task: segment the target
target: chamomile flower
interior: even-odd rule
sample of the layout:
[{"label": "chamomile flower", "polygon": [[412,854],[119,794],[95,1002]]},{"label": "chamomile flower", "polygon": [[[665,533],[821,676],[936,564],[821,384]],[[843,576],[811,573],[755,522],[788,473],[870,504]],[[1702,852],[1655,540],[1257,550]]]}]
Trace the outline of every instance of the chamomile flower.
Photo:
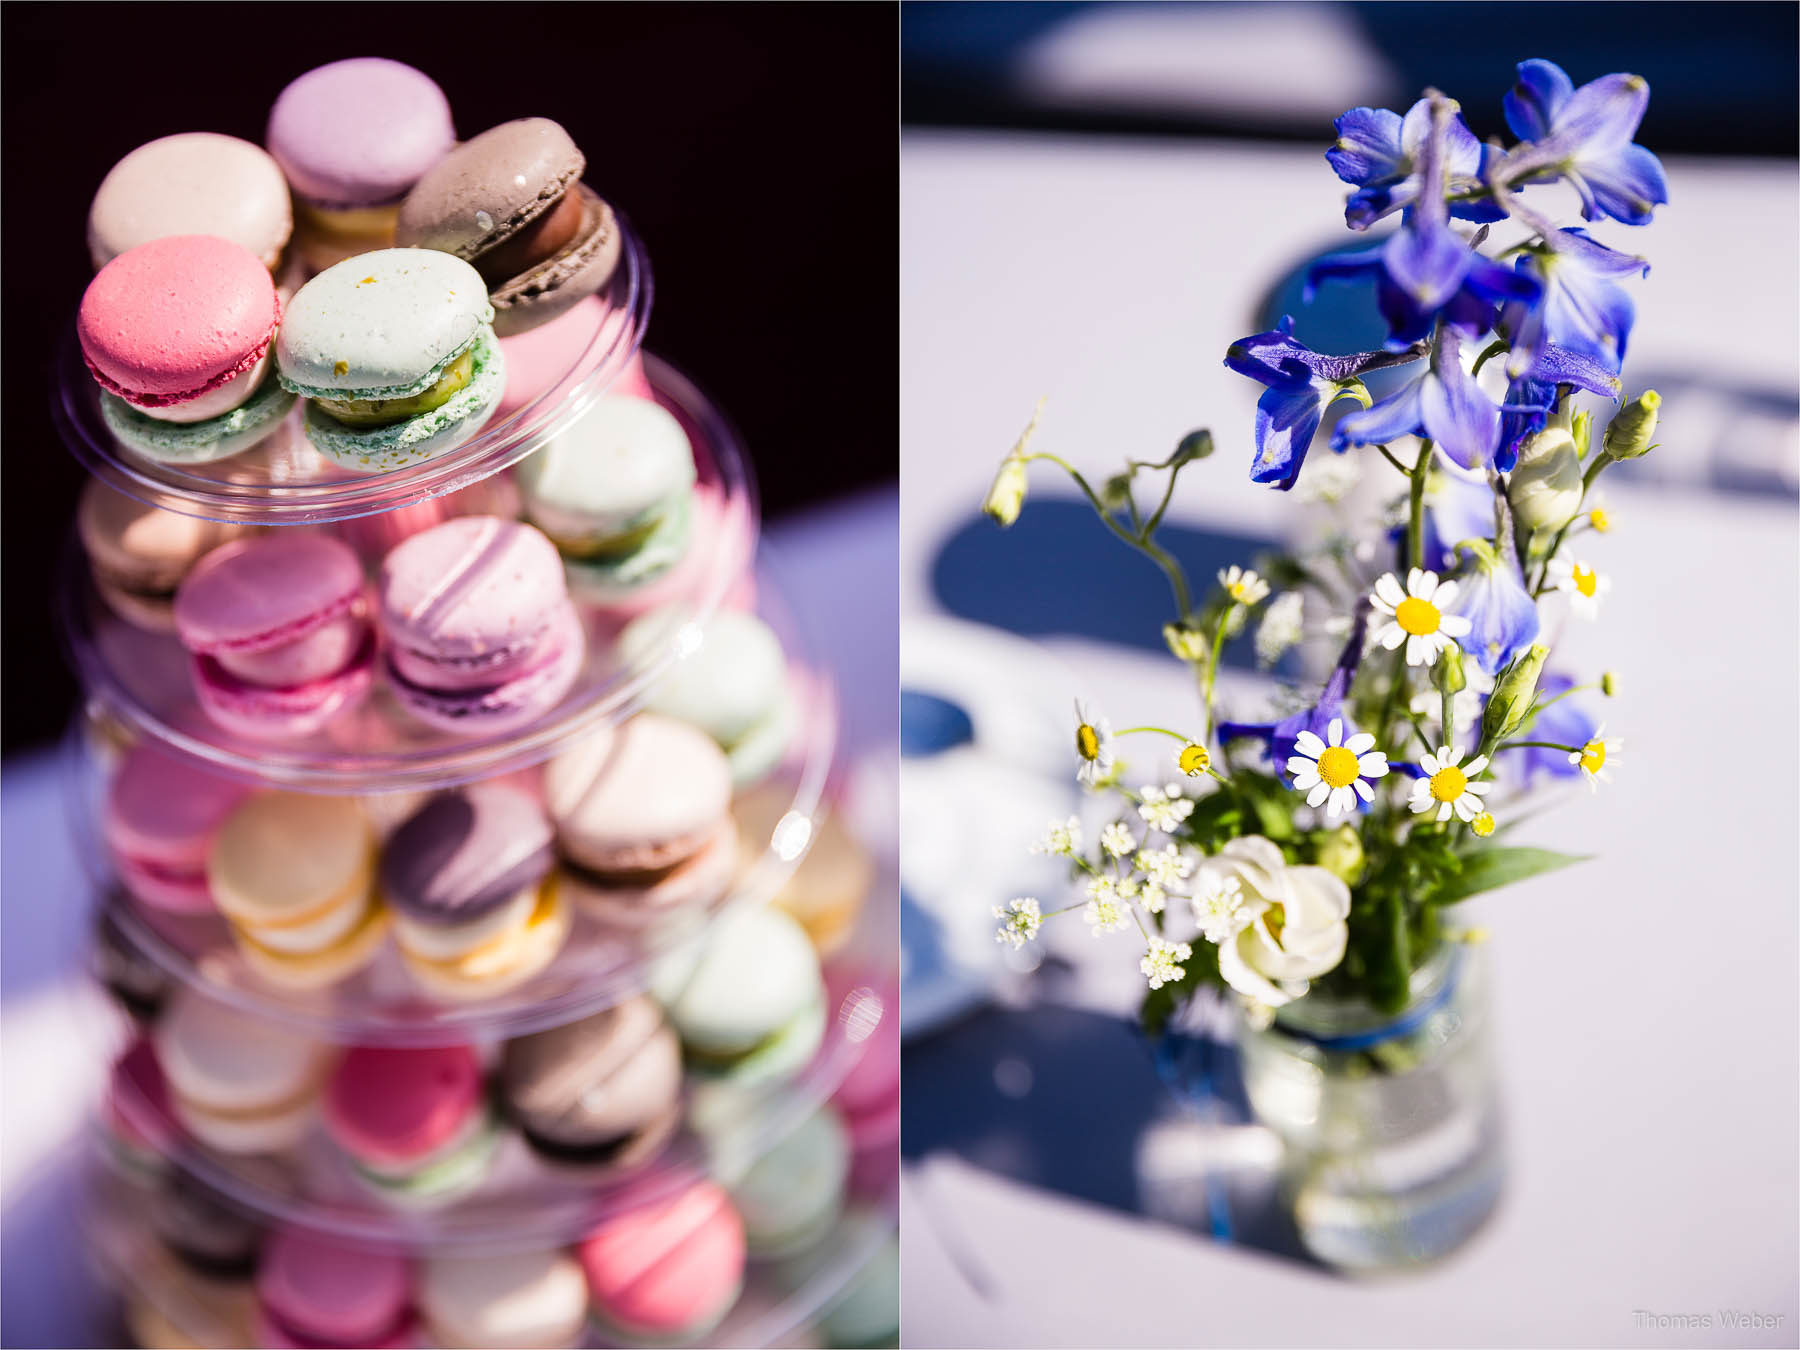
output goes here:
[{"label": "chamomile flower", "polygon": [[1192,957],[1192,946],[1186,942],[1172,943],[1159,937],[1151,937],[1147,952],[1140,962],[1140,970],[1147,977],[1149,988],[1154,990],[1183,978],[1186,968],[1181,964]]},{"label": "chamomile flower", "polygon": [[1079,817],[1070,816],[1065,823],[1053,823],[1048,827],[1044,839],[1032,845],[1030,851],[1034,853],[1066,856],[1073,856],[1082,850],[1082,830]]},{"label": "chamomile flower", "polygon": [[1374,639],[1388,651],[1405,646],[1408,666],[1431,665],[1453,641],[1470,633],[1471,620],[1450,612],[1459,586],[1455,581],[1439,581],[1437,573],[1414,568],[1409,573],[1404,591],[1395,573],[1386,573],[1377,581],[1370,601],[1390,621],[1372,630]]},{"label": "chamomile flower", "polygon": [[1196,864],[1193,856],[1185,854],[1173,843],[1158,849],[1142,849],[1135,856],[1134,865],[1149,878],[1150,883],[1163,888],[1172,888],[1178,886],[1193,874]]},{"label": "chamomile flower", "polygon": [[1121,897],[1118,882],[1113,878],[1103,875],[1092,879],[1087,886],[1088,899],[1083,911],[1083,920],[1091,926],[1095,937],[1122,929],[1130,922],[1130,912],[1126,901]]},{"label": "chamomile flower", "polygon": [[1269,595],[1270,589],[1269,583],[1252,570],[1233,565],[1227,569],[1222,569],[1217,575],[1220,583],[1234,603],[1251,608]]},{"label": "chamomile flower", "polygon": [[1597,792],[1599,782],[1612,782],[1609,763],[1616,761],[1623,744],[1620,738],[1605,738],[1603,724],[1580,750],[1569,754],[1567,762],[1579,768],[1592,790]]},{"label": "chamomile flower", "polygon": [[1140,790],[1139,815],[1154,829],[1167,834],[1173,833],[1193,812],[1195,803],[1182,795],[1180,783],[1170,783],[1163,787],[1148,785]]},{"label": "chamomile flower", "polygon": [[1353,812],[1359,797],[1366,803],[1374,797],[1371,781],[1388,775],[1389,769],[1385,752],[1374,751],[1375,737],[1365,731],[1345,740],[1342,718],[1331,719],[1325,741],[1309,730],[1300,731],[1296,739],[1296,754],[1289,758],[1286,766],[1296,790],[1305,792],[1308,807],[1325,805],[1327,819]]},{"label": "chamomile flower", "polygon": [[1588,512],[1588,523],[1593,530],[1600,533],[1609,533],[1613,526],[1613,522],[1609,512],[1605,508],[1595,507]]},{"label": "chamomile flower", "polygon": [[1470,822],[1473,832],[1480,837],[1487,837],[1493,834],[1496,827],[1496,821],[1491,812],[1483,811]]},{"label": "chamomile flower", "polygon": [[1042,919],[1039,903],[1034,897],[1014,898],[1006,907],[994,906],[993,915],[1002,922],[996,934],[996,942],[1011,945],[1016,951],[1038,935]]},{"label": "chamomile flower", "polygon": [[1420,814],[1435,811],[1438,822],[1447,821],[1453,813],[1463,822],[1471,822],[1486,809],[1481,797],[1493,787],[1492,781],[1473,781],[1488,765],[1488,756],[1478,756],[1465,766],[1460,765],[1462,751],[1454,747],[1440,747],[1436,754],[1421,755],[1420,766],[1427,776],[1415,781],[1409,804],[1414,813]]},{"label": "chamomile flower", "polygon": [[1240,879],[1234,875],[1219,875],[1207,870],[1201,874],[1197,891],[1191,902],[1195,918],[1205,939],[1216,944],[1225,944],[1250,924],[1253,917],[1244,898]]},{"label": "chamomile flower", "polygon": [[1077,774],[1078,781],[1091,787],[1104,783],[1112,772],[1115,760],[1114,738],[1109,720],[1097,712],[1089,702],[1079,699],[1074,702],[1077,721],[1075,743],[1080,762]]},{"label": "chamomile flower", "polygon": [[1110,823],[1100,833],[1100,846],[1108,854],[1116,858],[1122,857],[1134,850],[1137,844],[1127,823],[1122,820]]},{"label": "chamomile flower", "polygon": [[1600,598],[1609,592],[1612,584],[1610,578],[1599,573],[1586,561],[1557,559],[1550,564],[1548,576],[1554,588],[1568,595],[1571,611],[1582,618],[1597,619]]},{"label": "chamomile flower", "polygon": [[1200,744],[1190,743],[1178,753],[1177,764],[1179,771],[1190,777],[1203,777],[1211,766],[1210,752]]},{"label": "chamomile flower", "polygon": [[1277,597],[1265,611],[1254,640],[1256,658],[1262,666],[1273,666],[1287,650],[1300,641],[1303,633],[1303,597],[1300,591],[1290,590]]}]

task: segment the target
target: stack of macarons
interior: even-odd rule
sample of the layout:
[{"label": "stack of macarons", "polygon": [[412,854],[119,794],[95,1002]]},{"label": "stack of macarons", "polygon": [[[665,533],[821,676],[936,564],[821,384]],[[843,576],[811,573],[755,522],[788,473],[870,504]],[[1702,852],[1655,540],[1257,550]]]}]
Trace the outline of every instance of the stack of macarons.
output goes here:
[{"label": "stack of macarons", "polygon": [[200,708],[225,730],[254,741],[289,741],[310,736],[365,697],[372,685],[376,647],[364,577],[356,554],[340,540],[321,533],[285,529],[256,538],[237,541],[211,551],[188,573],[176,593],[172,612],[178,636],[192,656],[193,683]]},{"label": "stack of macarons", "polygon": [[547,883],[554,859],[552,830],[540,804],[523,789],[499,781],[433,794],[388,836],[381,851],[380,890],[392,911],[396,942],[415,981],[436,996],[454,1001],[487,996],[518,986],[545,968],[562,947],[571,926],[567,905]]},{"label": "stack of macarons", "polygon": [[556,551],[540,532],[519,522],[485,515],[453,519],[407,539],[385,557],[378,580],[379,622],[387,643],[383,662],[395,693],[408,712],[433,727],[471,737],[511,733],[557,706],[578,678],[586,655],[586,632],[570,599]]},{"label": "stack of macarons", "polygon": [[552,758],[545,769],[545,795],[564,861],[556,883],[586,914],[610,928],[639,932],[673,918],[686,919],[723,898],[736,874],[736,837],[729,813],[731,782],[726,758],[710,738],[691,726],[649,712],[588,734]]},{"label": "stack of macarons", "polygon": [[78,313],[77,334],[88,369],[103,391],[100,410],[109,429],[122,444],[151,460],[195,464],[225,458],[250,448],[274,432],[294,401],[272,371],[269,357],[281,319],[281,302],[265,263],[244,247],[215,235],[172,235],[141,243],[109,261],[88,285]]}]

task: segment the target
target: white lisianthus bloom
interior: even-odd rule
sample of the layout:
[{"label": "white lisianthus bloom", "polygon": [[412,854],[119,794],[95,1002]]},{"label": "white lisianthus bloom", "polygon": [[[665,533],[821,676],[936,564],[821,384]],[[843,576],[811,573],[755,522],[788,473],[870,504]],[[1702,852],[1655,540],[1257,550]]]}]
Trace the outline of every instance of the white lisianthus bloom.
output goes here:
[{"label": "white lisianthus bloom", "polygon": [[1219,947],[1219,971],[1233,989],[1267,1007],[1278,1007],[1304,994],[1309,981],[1334,969],[1342,959],[1346,948],[1350,893],[1347,884],[1321,866],[1288,866],[1278,846],[1264,837],[1248,836],[1231,840],[1201,866],[1220,881],[1236,878],[1250,922]]}]

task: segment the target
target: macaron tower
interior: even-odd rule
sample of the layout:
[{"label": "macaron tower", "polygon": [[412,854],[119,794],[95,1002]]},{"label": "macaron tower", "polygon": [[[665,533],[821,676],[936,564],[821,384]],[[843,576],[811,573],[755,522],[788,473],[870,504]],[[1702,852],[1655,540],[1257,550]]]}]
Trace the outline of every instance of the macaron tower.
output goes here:
[{"label": "macaron tower", "polygon": [[[810,664],[785,652],[780,595],[752,573],[755,487],[727,419],[675,371],[638,351],[652,279],[626,217],[584,184],[589,158],[563,124],[525,115],[457,142],[447,98],[428,74],[380,56],[351,56],[275,87],[264,147],[202,129],[120,147],[89,208],[80,312],[57,368],[59,429],[95,479],[82,499],[63,615],[84,686],[96,899],[92,969],[116,1016],[90,1229],[139,1344],[332,1347],[742,1344],[818,1313],[890,1218],[898,1049],[858,1077],[881,938],[864,921],[869,859],[824,822],[832,702]],[[854,1328],[884,1328],[892,1290],[874,1280]]]}]

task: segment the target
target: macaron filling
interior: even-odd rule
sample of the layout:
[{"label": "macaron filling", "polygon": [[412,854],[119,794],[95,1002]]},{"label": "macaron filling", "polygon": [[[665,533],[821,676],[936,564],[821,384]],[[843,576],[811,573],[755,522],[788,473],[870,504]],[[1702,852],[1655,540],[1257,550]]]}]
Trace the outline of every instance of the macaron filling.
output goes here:
[{"label": "macaron filling", "polygon": [[[493,683],[468,684],[453,677],[445,682],[442,671],[433,671],[429,682],[409,678],[400,661],[390,658],[386,665],[397,691],[415,710],[452,724],[468,719],[524,712],[542,703],[546,709],[559,699],[576,677],[586,637],[572,606],[565,606],[560,617],[529,650],[528,657]],[[412,667],[414,673],[425,674],[430,667]],[[453,662],[442,669],[454,673]]]},{"label": "macaron filling", "polygon": [[314,396],[314,405],[340,422],[353,427],[378,427],[391,425],[439,408],[468,385],[474,370],[474,351],[472,347],[449,363],[438,380],[422,393],[405,397],[374,399],[336,399]]},{"label": "macaron filling", "polygon": [[518,922],[477,946],[450,958],[430,959],[408,950],[411,959],[449,979],[460,981],[501,980],[537,959],[540,954],[533,940],[537,934],[556,924],[561,914],[552,888],[540,884],[531,891],[532,902],[522,922]]},{"label": "macaron filling", "polygon": [[533,884],[493,911],[469,920],[457,922],[433,921],[406,913],[396,907],[394,921],[396,941],[410,953],[426,961],[453,962],[528,926],[541,901],[538,884]]},{"label": "macaron filling", "polygon": [[503,284],[522,272],[551,259],[575,238],[581,229],[585,213],[580,194],[564,191],[553,204],[496,244],[472,256],[470,260],[490,287]]},{"label": "macaron filling", "polygon": [[[284,387],[316,403],[360,403],[407,399],[426,394],[442,381],[453,366],[457,365],[465,355],[472,355],[471,377],[478,373],[485,362],[493,360],[494,350],[491,323],[484,319],[463,342],[415,379],[403,384],[349,388],[334,386],[312,386],[296,381],[285,367],[280,370],[279,377]],[[350,373],[347,363],[340,361],[333,372],[340,378]],[[459,391],[452,391],[446,402]]]}]

